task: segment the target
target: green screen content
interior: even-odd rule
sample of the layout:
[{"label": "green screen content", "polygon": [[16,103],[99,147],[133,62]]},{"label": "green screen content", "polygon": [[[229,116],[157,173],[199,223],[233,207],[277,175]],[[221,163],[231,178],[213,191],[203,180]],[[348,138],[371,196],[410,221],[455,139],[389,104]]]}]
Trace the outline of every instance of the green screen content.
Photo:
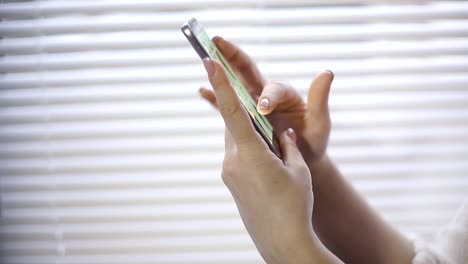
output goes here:
[{"label": "green screen content", "polygon": [[255,102],[241,82],[237,77],[232,69],[229,64],[221,53],[216,46],[208,36],[205,31],[202,30],[196,37],[211,57],[221,62],[227,71],[229,80],[236,91],[242,103],[252,117],[258,125],[258,127],[267,139],[272,146],[273,144],[273,128],[265,116],[262,115],[257,112],[256,104]]}]

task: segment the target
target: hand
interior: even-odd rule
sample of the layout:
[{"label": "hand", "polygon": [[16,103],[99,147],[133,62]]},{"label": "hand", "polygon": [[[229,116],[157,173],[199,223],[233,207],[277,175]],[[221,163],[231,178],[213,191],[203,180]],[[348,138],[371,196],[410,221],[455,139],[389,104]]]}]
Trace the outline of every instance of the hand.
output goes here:
[{"label": "hand", "polygon": [[[315,206],[313,220],[315,234],[319,236],[321,240],[315,239],[315,245],[328,255],[329,260],[340,261],[323,246],[322,242],[332,251],[343,260],[350,263],[409,263],[414,255],[411,243],[403,236],[384,221],[351,186],[325,154],[331,127],[330,117],[328,109],[328,96],[333,76],[331,72],[326,71],[318,74],[309,88],[307,104],[303,102],[301,96],[290,85],[278,82],[266,83],[253,62],[244,52],[232,44],[216,36],[214,41],[258,104],[258,111],[268,116],[278,134],[291,127],[298,133],[297,144],[312,174],[315,188],[314,193]],[[200,94],[217,108],[217,100],[215,94],[207,88],[200,88]],[[298,263],[293,260],[286,263]],[[323,260],[315,263],[325,263]]]},{"label": "hand", "polygon": [[[302,99],[299,93],[288,84],[280,82],[272,82],[266,83],[255,64],[247,54],[233,44],[219,37],[212,39],[229,62],[236,73],[258,104],[257,108],[260,113],[267,116],[275,129],[276,133],[281,134],[288,128],[293,128],[296,132],[298,136],[297,142],[302,154],[309,164],[322,159],[326,150],[331,127],[330,117],[328,107],[328,97],[332,80],[333,80],[333,73],[326,71],[319,73],[309,87],[307,105]],[[201,88],[200,91],[202,97],[209,101],[213,106],[217,107],[216,99],[213,92],[206,88]]]},{"label": "hand", "polygon": [[280,137],[280,144],[283,155],[283,161],[277,158],[270,150],[259,134],[255,130],[247,113],[242,106],[234,90],[229,81],[222,65],[216,61],[208,59],[204,61],[211,83],[214,88],[214,95],[220,112],[226,124],[225,153],[222,176],[224,182],[229,189],[236,203],[245,226],[257,248],[267,263],[322,263],[332,258],[326,250],[315,237],[310,220],[312,216],[313,204],[313,198],[311,178],[308,168],[295,144],[296,136],[292,129],[287,129]]}]

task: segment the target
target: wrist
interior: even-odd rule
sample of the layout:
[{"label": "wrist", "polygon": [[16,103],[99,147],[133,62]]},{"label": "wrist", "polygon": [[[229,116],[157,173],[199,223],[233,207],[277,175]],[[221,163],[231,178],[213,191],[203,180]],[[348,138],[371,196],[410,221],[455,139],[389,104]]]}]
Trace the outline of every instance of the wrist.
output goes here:
[{"label": "wrist", "polygon": [[[270,264],[297,263],[297,264],[306,263],[311,263],[307,262],[311,251],[314,247],[315,243],[314,239],[315,235],[313,232],[312,226],[310,222],[301,224],[294,223],[294,229],[282,234],[281,237],[277,237],[273,240],[276,242],[273,248],[272,261],[266,261]],[[297,228],[302,227],[304,228]]]},{"label": "wrist", "polygon": [[313,232],[307,239],[299,241],[300,243],[295,245],[294,250],[289,250],[284,256],[287,258],[282,258],[280,262],[281,264],[285,263],[308,264],[313,264],[318,263],[322,264],[333,263],[340,263],[342,262],[325,247]]},{"label": "wrist", "polygon": [[310,258],[310,261],[306,263],[322,263],[326,264],[339,263],[343,263],[343,262],[324,246],[317,236],[314,234],[313,240],[313,244]]},{"label": "wrist", "polygon": [[312,229],[311,226],[308,230],[299,235],[292,237],[293,236],[284,237],[281,241],[281,243],[274,247],[274,252],[275,253],[264,259],[270,264],[283,264],[288,263],[303,264],[326,263],[341,263],[338,258],[331,253],[321,242]]}]

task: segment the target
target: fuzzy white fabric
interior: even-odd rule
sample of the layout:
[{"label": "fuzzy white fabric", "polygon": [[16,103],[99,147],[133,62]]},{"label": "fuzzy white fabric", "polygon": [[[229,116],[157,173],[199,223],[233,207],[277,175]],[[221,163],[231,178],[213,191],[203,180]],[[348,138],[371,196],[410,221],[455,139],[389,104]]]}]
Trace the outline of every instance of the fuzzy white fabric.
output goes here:
[{"label": "fuzzy white fabric", "polygon": [[452,221],[440,231],[431,243],[416,239],[414,240],[415,256],[411,264],[468,264],[468,200],[465,201],[457,213]]}]

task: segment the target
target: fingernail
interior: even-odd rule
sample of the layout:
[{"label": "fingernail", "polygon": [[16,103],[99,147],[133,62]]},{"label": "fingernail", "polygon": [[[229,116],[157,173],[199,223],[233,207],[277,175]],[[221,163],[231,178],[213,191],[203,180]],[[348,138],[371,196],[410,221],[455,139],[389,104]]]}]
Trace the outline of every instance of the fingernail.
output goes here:
[{"label": "fingernail", "polygon": [[329,70],[325,70],[329,72],[330,72],[332,76],[332,81],[334,79],[334,75],[333,71]]},{"label": "fingernail", "polygon": [[203,58],[203,63],[206,70],[208,74],[208,76],[210,79],[213,75],[215,70],[214,68],[213,61],[209,58],[205,58],[204,60]]},{"label": "fingernail", "polygon": [[260,109],[267,109],[269,107],[270,103],[269,99],[265,98],[264,98],[260,101],[259,108]]},{"label": "fingernail", "polygon": [[213,39],[213,43],[214,42],[222,41],[223,39],[223,38],[219,36],[215,36]]},{"label": "fingernail", "polygon": [[294,141],[296,141],[297,138],[296,135],[295,131],[291,128],[288,128],[287,130],[287,134],[289,138],[290,138]]}]

